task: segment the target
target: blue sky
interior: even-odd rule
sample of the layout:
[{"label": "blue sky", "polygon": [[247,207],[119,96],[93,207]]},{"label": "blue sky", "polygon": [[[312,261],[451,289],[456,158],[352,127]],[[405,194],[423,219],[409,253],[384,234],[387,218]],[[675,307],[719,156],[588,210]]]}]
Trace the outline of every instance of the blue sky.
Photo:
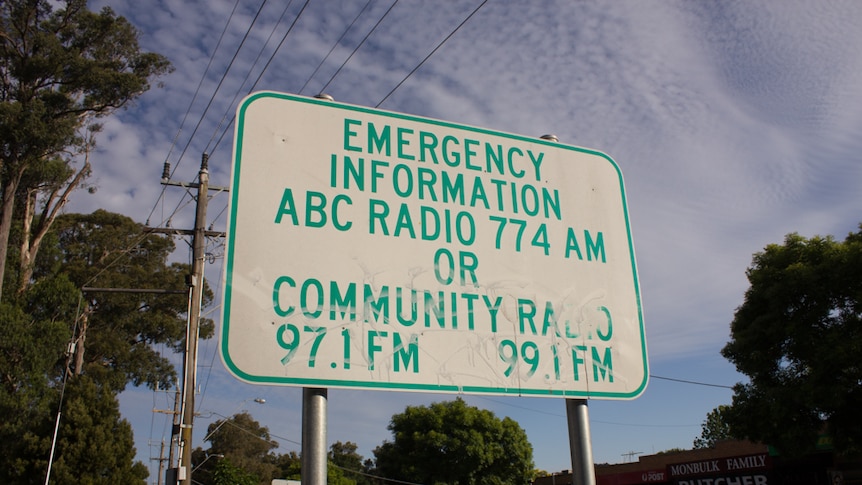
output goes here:
[{"label": "blue sky", "polygon": [[[142,47],[166,55],[177,69],[128,109],[106,121],[93,162],[95,194],[75,193],[69,210],[86,213],[102,207],[155,226],[191,227],[195,213],[185,192],[159,185],[163,162],[171,161],[174,180],[193,181],[203,151],[210,152],[211,184],[229,186],[234,114],[238,101],[253,88],[313,96],[323,89],[341,102],[394,111],[527,136],[555,133],[563,143],[601,150],[615,159],[623,174],[638,265],[651,375],[718,385],[707,386],[653,378],[643,396],[631,401],[589,401],[595,462],[622,462],[628,453],[651,453],[690,446],[709,410],[732,401],[730,386],[744,378],[718,353],[729,338],[729,324],[748,284],[744,275],[754,253],[794,231],[806,236],[831,234],[841,238],[858,227],[862,202],[862,82],[862,4],[852,1],[757,1],[689,2],[657,1],[537,2],[489,1],[409,78],[404,79],[481,1],[428,2],[401,0],[353,55],[354,49],[392,4],[373,0],[333,50],[366,1],[316,0],[265,4],[253,25],[260,3],[242,0],[236,5],[229,0],[91,1],[93,10],[108,5],[139,28]],[[285,452],[300,449],[301,389],[246,385],[227,374],[217,354],[217,338],[202,344],[196,439],[201,440],[208,423],[244,408],[270,430]],[[451,395],[332,389],[329,394],[329,441],[355,441],[364,457],[391,434],[385,429],[391,416],[409,406],[450,399]],[[465,395],[466,402],[518,420],[534,446],[536,467],[551,471],[571,468],[563,400]],[[168,416],[151,412],[172,407],[169,394],[131,388],[122,396],[122,411],[134,428],[139,457],[155,473],[159,442],[171,436]],[[227,196],[215,196],[208,210],[214,228],[225,229]],[[209,250],[216,256],[205,272],[219,292],[224,249],[214,244]],[[178,260],[187,260],[186,244],[179,242]],[[219,309],[210,309],[218,324]]]}]

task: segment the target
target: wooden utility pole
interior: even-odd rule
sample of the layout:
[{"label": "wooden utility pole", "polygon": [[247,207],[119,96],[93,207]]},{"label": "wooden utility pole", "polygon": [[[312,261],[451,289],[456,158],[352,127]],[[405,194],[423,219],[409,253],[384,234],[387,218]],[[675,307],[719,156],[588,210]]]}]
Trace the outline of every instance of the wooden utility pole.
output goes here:
[{"label": "wooden utility pole", "polygon": [[[167,458],[163,458],[163,450],[160,454],[159,465],[158,485],[163,485],[166,481],[172,485],[176,485],[177,480],[174,465],[176,459],[176,455],[175,451],[179,443],[179,434],[181,414],[181,395],[179,383],[175,386],[177,390],[174,393],[174,404],[172,410],[153,409],[153,413],[164,413],[172,416],[172,433],[171,440],[168,446],[169,453]],[[165,470],[164,463],[166,461],[168,465],[167,470]],[[165,444],[163,439],[162,444],[163,449]],[[170,477],[173,477],[171,481]]]},{"label": "wooden utility pole", "polygon": [[158,485],[162,485],[163,483],[164,463],[166,459],[164,455],[165,443],[164,439],[162,439],[161,444],[159,457],[157,462],[159,463],[157,477],[158,481]]},{"label": "wooden utility pole", "polygon": [[189,284],[191,288],[185,351],[181,432],[180,477],[182,485],[191,485],[191,464],[195,391],[199,326],[203,288],[203,266],[205,258],[205,232],[209,182],[208,165],[208,155],[204,154],[202,158],[199,178],[193,238],[192,267]]},{"label": "wooden utility pole", "polygon": [[[166,481],[166,485],[191,485],[193,424],[194,419],[198,341],[204,283],[204,264],[206,257],[206,238],[210,236],[224,236],[224,232],[206,231],[206,218],[209,184],[208,161],[209,155],[203,154],[197,183],[181,183],[168,180],[169,174],[169,166],[166,162],[161,184],[197,189],[195,222],[193,231],[165,228],[151,228],[149,231],[174,235],[192,235],[192,271],[188,278],[189,292],[189,310],[184,353],[184,374],[182,386],[182,399],[179,413],[181,417],[179,426],[175,426],[174,433],[179,449],[179,465],[174,469],[172,458]],[[218,192],[227,191],[227,187],[217,187]]]}]

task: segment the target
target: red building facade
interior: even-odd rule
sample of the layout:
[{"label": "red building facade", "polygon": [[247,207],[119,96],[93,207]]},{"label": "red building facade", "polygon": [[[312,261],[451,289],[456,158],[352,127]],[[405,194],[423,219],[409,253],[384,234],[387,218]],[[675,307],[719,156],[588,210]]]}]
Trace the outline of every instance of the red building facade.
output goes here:
[{"label": "red building facade", "polygon": [[[713,448],[689,450],[641,456],[637,462],[608,465],[596,465],[595,469],[597,485],[806,485],[841,485],[862,484],[862,468],[859,464],[846,462],[835,462],[832,453],[826,452],[791,460],[772,455],[769,448],[765,445],[743,441],[722,441]],[[533,485],[572,485],[571,472],[566,471],[536,479]]]}]

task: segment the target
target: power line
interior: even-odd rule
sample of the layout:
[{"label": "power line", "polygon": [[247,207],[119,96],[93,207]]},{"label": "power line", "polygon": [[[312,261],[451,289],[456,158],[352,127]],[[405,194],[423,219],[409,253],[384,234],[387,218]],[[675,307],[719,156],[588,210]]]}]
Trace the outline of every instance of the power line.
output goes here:
[{"label": "power line", "polygon": [[321,88],[321,92],[325,92],[328,87],[335,78],[352,58],[355,54],[373,33],[392,10],[399,1],[395,0],[372,28],[366,35],[332,76],[328,82]]},{"label": "power line", "polygon": [[[246,33],[221,78],[200,118],[196,124],[188,140],[179,156],[173,169],[169,171],[168,165],[169,155],[166,158],[163,179],[169,179],[177,171],[198,130],[203,122],[207,113],[228,73],[236,59],[239,52],[249,35],[253,26],[260,14],[267,0],[263,0],[252,22],[247,29]],[[190,111],[200,88],[207,74],[230,23],[235,14],[238,3],[238,0],[223,30],[216,47],[213,52],[207,67],[200,81],[194,97],[188,109]],[[183,197],[168,216],[162,218],[162,224],[171,220],[174,215],[178,213],[185,197]],[[160,200],[164,195],[166,186],[161,190]],[[185,123],[185,116],[179,129],[181,130]],[[155,211],[155,204],[147,222]],[[169,154],[173,151],[173,144],[170,149]]]},{"label": "power line", "polygon": [[[253,91],[272,62],[275,56],[283,45],[296,24],[311,0],[306,0],[299,12],[278,45],[275,49],[250,89],[249,92]],[[229,131],[225,129],[214,146],[213,151],[219,146],[224,136]],[[234,114],[227,126],[232,125],[235,119],[236,114]]]},{"label": "power line", "polygon": [[298,94],[301,94],[308,84],[314,77],[322,66],[351,29],[356,22],[370,5],[371,0],[368,0],[353,20],[347,27],[337,41],[333,45],[329,51],[305,82],[298,92]]},{"label": "power line", "polygon": [[612,425],[632,427],[659,428],[676,428],[697,427],[702,425],[700,424],[657,424],[635,423],[629,423],[615,422],[599,420],[595,420],[591,419],[591,423],[599,423],[607,425]]},{"label": "power line", "polygon": [[268,0],[263,0],[247,30],[224,72],[203,112],[200,119],[197,123],[188,141],[178,159],[177,166],[180,163],[191,143],[197,131],[201,125],[214,101],[216,96],[238,56],[239,53],[249,36],[263,9]]},{"label": "power line", "polygon": [[650,377],[656,379],[669,381],[688,384],[704,386],[720,388],[733,389],[733,386],[724,385],[707,383],[695,381],[679,379],[675,378],[664,377],[651,374]]},{"label": "power line", "polygon": [[364,476],[378,480],[388,482],[404,484],[409,485],[422,485],[422,484],[394,479],[386,478],[380,476],[367,473],[356,470],[351,469],[337,465],[330,460],[329,459],[328,464],[336,468],[355,474]]},{"label": "power line", "polygon": [[244,86],[249,79],[253,70],[257,65],[270,42],[277,29],[281,24],[284,18],[293,2],[293,0],[289,0],[286,4],[278,20],[274,25],[267,39],[262,45],[255,59],[230,103],[226,105],[226,108],[221,119],[216,127],[213,131],[213,133],[204,150],[208,151],[213,141],[219,133],[224,122],[233,109],[239,96],[244,92]]},{"label": "power line", "polygon": [[[641,427],[662,428],[690,427],[699,426],[701,424],[656,424],[628,423],[614,422],[591,419],[591,422],[611,425]],[[566,415],[559,413],[544,411],[524,406],[517,405],[493,399],[483,396],[473,396],[477,398],[493,402],[498,404],[532,412],[534,413],[547,415],[563,419],[567,417]]]},{"label": "power line", "polygon": [[196,100],[205,79],[209,72],[215,58],[215,55],[218,51],[224,38],[230,24],[235,14],[239,4],[239,0],[237,0],[227,21],[221,33],[203,74],[198,84],[179,128],[166,157],[166,162],[170,161],[170,156],[174,148],[192,108]]},{"label": "power line", "polygon": [[445,38],[411,71],[374,107],[377,108],[381,105],[411,76],[447,41],[475,14],[488,2],[484,0]]},{"label": "power line", "polygon": [[[190,146],[223,84],[234,64],[242,48],[249,37],[267,1],[263,0],[258,9],[252,21],[247,28],[245,34],[224,71],[203,112],[181,153],[173,170],[169,172],[169,160],[178,139],[198,95],[202,85],[208,74],[228,29],[239,5],[239,0],[237,0],[231,13],[223,29],[216,46],[213,51],[206,68],[201,78],[178,131],[166,157],[163,178],[167,180],[176,172],[185,154]],[[179,210],[184,197],[177,206],[165,220],[170,220]],[[158,205],[158,201],[149,215],[147,223]],[[161,191],[160,199],[164,197],[165,189]]]},{"label": "power line", "polygon": [[[327,54],[301,88],[299,92],[301,93],[328,58],[330,55],[365,11],[372,1],[368,0],[366,3],[353,20],[348,26]],[[278,45],[275,49],[253,85],[249,90],[249,93],[253,91],[259,82],[264,73],[284,43],[307,6],[310,1],[307,0]],[[235,103],[240,94],[244,92],[243,88],[248,80],[248,75],[247,75],[233,100],[229,105],[223,116],[222,121],[216,129],[216,133],[218,131],[224,120],[231,111],[231,108]],[[212,149],[213,152],[218,148],[226,135],[229,131],[229,127],[234,123],[235,118],[235,114],[234,112],[229,122],[228,122]],[[291,0],[284,9],[276,25],[276,28],[281,22],[292,2]],[[253,66],[257,65],[259,59],[264,49],[262,48],[254,62]],[[276,31],[274,27],[264,46],[268,45],[272,35]],[[217,215],[215,219],[218,219],[226,209],[227,206]],[[207,149],[212,141],[212,137],[207,145]],[[378,25],[382,21],[382,17],[378,22]],[[390,9],[394,6],[394,2]]]},{"label": "power line", "polygon": [[[223,39],[239,5],[239,0],[236,0],[234,7],[220,35],[216,45],[210,57],[204,72],[201,77],[185,114],[174,138],[169,148],[168,153],[165,158],[165,163],[168,163],[171,155],[176,145],[183,128],[206,77],[215,58],[216,53],[221,45]],[[163,198],[167,187],[163,185],[160,195],[147,218],[146,224],[149,225],[149,222],[158,205],[158,199]],[[173,172],[170,172],[169,177],[173,175]],[[177,170],[175,166],[174,172]]]},{"label": "power line", "polygon": [[283,45],[291,32],[309,4],[310,0],[306,0],[297,15],[284,35],[260,73],[252,86],[250,91],[253,91],[268,68],[276,55]]}]

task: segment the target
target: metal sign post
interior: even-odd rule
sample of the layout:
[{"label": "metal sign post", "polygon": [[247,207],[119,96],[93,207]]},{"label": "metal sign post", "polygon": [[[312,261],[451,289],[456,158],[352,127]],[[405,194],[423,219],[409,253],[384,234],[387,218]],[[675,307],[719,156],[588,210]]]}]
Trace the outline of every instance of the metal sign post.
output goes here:
[{"label": "metal sign post", "polygon": [[327,404],[328,390],[321,388],[303,388],[302,411],[301,480],[304,485],[327,485],[327,445],[326,441],[327,423]]},{"label": "metal sign post", "polygon": [[572,483],[579,485],[595,485],[596,481],[593,461],[587,399],[566,399],[566,409],[572,465]]}]

